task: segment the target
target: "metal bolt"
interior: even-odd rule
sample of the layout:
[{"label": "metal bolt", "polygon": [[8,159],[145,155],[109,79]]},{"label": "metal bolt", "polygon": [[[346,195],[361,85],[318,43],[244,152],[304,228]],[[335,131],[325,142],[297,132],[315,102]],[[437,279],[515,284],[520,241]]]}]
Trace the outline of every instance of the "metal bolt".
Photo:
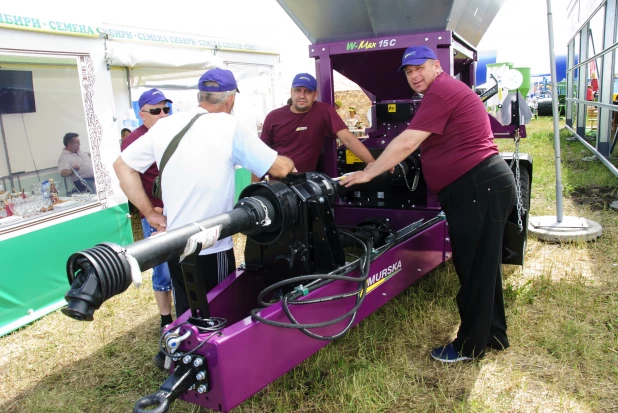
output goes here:
[{"label": "metal bolt", "polygon": [[450,242],[450,238],[446,237],[448,238],[445,238],[446,243],[447,242]]},{"label": "metal bolt", "polygon": [[322,48],[322,51],[325,51],[325,48]]},{"label": "metal bolt", "polygon": [[190,364],[192,360],[192,357],[189,355],[187,355],[183,357],[182,362],[185,364]]},{"label": "metal bolt", "polygon": [[385,141],[383,140],[382,139],[381,144],[385,144]]},{"label": "metal bolt", "polygon": [[318,199],[320,203],[324,203],[324,199],[325,198],[321,197]]},{"label": "metal bolt", "polygon": [[201,371],[196,374],[196,379],[199,380],[204,380],[206,377],[206,373],[203,371]]},{"label": "metal bolt", "polygon": [[426,38],[425,37],[425,41],[428,41],[430,39]]},{"label": "metal bolt", "polygon": [[196,358],[193,362],[193,366],[195,367],[199,367],[203,364],[203,360],[199,358]]},{"label": "metal bolt", "polygon": [[440,36],[439,35],[438,40],[441,40],[443,38]]},{"label": "metal bolt", "polygon": [[206,385],[201,385],[197,388],[197,392],[201,394],[205,393],[209,390],[208,389]]},{"label": "metal bolt", "polygon": [[311,49],[311,52],[314,52],[314,49]]},{"label": "metal bolt", "polygon": [[419,272],[423,271],[419,268],[419,269],[416,270]]},{"label": "metal bolt", "polygon": [[448,253],[446,253],[445,256],[446,258],[450,258],[451,255]]}]

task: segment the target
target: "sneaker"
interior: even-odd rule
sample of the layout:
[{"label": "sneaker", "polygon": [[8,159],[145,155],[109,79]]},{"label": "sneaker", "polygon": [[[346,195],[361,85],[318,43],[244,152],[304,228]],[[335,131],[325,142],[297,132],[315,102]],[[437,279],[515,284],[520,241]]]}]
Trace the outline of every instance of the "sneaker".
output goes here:
[{"label": "sneaker", "polygon": [[456,351],[451,343],[445,346],[436,348],[431,351],[430,354],[432,358],[438,361],[446,363],[452,363],[464,361],[472,360],[472,358],[461,355],[458,351]]},{"label": "sneaker", "polygon": [[155,366],[161,371],[165,371],[165,355],[160,351],[153,357],[152,361]]}]

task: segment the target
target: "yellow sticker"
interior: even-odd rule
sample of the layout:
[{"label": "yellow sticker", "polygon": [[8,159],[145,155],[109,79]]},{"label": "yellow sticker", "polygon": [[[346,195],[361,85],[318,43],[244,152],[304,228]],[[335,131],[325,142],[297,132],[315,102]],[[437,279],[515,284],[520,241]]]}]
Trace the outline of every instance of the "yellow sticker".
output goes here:
[{"label": "yellow sticker", "polygon": [[363,161],[355,155],[353,154],[351,150],[346,150],[346,164],[362,163]]},{"label": "yellow sticker", "polygon": [[396,112],[396,104],[388,104],[388,110],[389,114],[391,112]]}]

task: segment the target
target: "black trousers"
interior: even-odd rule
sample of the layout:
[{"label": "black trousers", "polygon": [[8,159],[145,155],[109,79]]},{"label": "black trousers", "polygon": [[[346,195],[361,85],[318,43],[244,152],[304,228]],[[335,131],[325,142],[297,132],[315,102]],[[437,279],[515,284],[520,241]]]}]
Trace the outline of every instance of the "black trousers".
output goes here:
[{"label": "black trousers", "polygon": [[502,240],[506,220],[515,202],[516,197],[514,176],[508,164],[497,154],[484,160],[471,170],[444,189],[438,195],[439,201],[446,216],[452,247],[454,265],[460,282],[460,289],[456,298],[461,321],[460,327],[452,346],[463,355],[470,357],[482,357],[488,345],[495,348],[508,348],[507,330],[502,287]]},{"label": "black trousers", "polygon": [[[213,289],[219,283],[225,279],[235,268],[235,258],[233,249],[228,250],[206,255],[199,255],[198,259],[203,271],[201,275],[205,281],[207,292]],[[168,265],[173,288],[173,293],[176,315],[178,317],[190,309],[182,270],[178,257],[168,261]]]}]

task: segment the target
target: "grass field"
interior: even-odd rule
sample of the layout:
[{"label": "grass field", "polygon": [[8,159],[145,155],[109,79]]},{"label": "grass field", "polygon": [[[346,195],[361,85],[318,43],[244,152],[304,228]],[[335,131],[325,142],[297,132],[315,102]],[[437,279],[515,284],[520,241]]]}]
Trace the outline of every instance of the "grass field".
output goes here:
[{"label": "grass field", "polygon": [[[429,359],[429,349],[451,341],[458,327],[458,316],[454,299],[459,284],[451,263],[441,266],[354,328],[346,337],[334,342],[232,411],[236,413],[258,412],[617,412],[618,404],[618,212],[607,207],[617,197],[618,180],[598,162],[584,162],[580,158],[591,155],[577,142],[569,142],[562,140],[565,215],[583,216],[602,224],[604,235],[595,242],[570,244],[549,244],[529,239],[525,268],[505,266],[504,286],[511,347],[503,352],[492,351],[478,362],[446,367]],[[104,304],[91,323],[77,322],[57,312],[0,339],[0,412],[130,412],[136,400],[155,391],[165,378],[150,362],[158,337],[158,317],[148,276],[142,289],[132,288]],[[534,156],[531,215],[555,215],[555,182],[552,126],[550,117],[533,121],[520,149]],[[206,412],[198,407],[177,400],[170,410],[175,413]],[[501,150],[512,151],[513,142],[500,141]],[[242,237],[236,237],[237,246],[243,243]]]}]

